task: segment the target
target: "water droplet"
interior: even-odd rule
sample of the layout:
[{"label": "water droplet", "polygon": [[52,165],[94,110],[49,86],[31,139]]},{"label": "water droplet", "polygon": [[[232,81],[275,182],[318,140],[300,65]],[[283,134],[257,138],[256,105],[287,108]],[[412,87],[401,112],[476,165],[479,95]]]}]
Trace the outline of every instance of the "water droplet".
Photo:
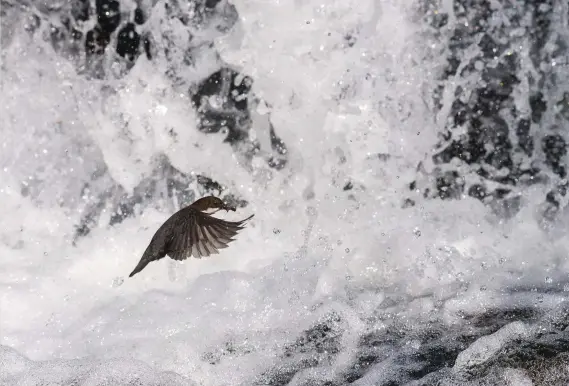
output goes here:
[{"label": "water droplet", "polygon": [[567,284],[565,284],[563,288],[564,293],[565,292],[569,292],[569,283]]},{"label": "water droplet", "polygon": [[553,281],[553,279],[549,277],[547,277],[546,276],[545,281],[547,284],[551,284]]},{"label": "water droplet", "polygon": [[46,252],[44,252],[43,255],[46,256],[49,254]]},{"label": "water droplet", "polygon": [[281,232],[280,229],[276,228],[274,228],[273,231],[274,234],[276,235],[280,233]]},{"label": "water droplet", "polygon": [[421,236],[421,232],[416,226],[413,231],[413,232],[416,237],[420,237]]},{"label": "water droplet", "polygon": [[112,288],[116,288],[120,286],[124,283],[124,278],[122,277],[115,277],[112,282],[111,286]]},{"label": "water droplet", "polygon": [[392,252],[392,248],[391,247],[387,247],[386,251],[387,253],[391,253]]},{"label": "water droplet", "polygon": [[505,260],[504,258],[500,258],[499,261],[500,264],[502,264],[506,261]]},{"label": "water droplet", "polygon": [[313,217],[317,215],[317,211],[315,207],[309,206],[306,210],[307,215],[311,217]]}]

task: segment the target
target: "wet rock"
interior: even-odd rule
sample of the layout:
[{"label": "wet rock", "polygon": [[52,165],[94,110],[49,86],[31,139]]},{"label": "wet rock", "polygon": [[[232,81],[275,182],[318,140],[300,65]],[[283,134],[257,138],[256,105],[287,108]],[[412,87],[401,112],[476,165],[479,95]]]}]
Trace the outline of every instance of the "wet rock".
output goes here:
[{"label": "wet rock", "polygon": [[564,159],[567,153],[567,145],[565,139],[559,134],[551,134],[544,137],[542,141],[542,149],[544,153],[546,158],[545,160],[547,165],[549,165],[554,172],[562,178],[566,177],[566,160]]},{"label": "wet rock", "polygon": [[118,31],[117,41],[116,52],[121,56],[126,58],[131,61],[135,61],[139,54],[139,48],[141,39],[135,28],[135,23],[128,23]]},{"label": "wet rock", "polygon": [[108,44],[110,43],[111,39],[110,35],[105,31],[100,28],[101,27],[96,26],[96,27],[87,32],[85,42],[85,50],[88,57],[97,55],[98,56],[103,55]]},{"label": "wet rock", "polygon": [[[550,369],[564,367],[569,370],[569,362],[563,362],[569,354],[568,300],[549,310],[521,303],[505,309],[490,309],[484,312],[464,316],[464,323],[450,326],[435,317],[416,323],[398,318],[396,310],[400,307],[405,307],[405,301],[390,304],[391,312],[380,309],[374,313],[378,317],[368,319],[367,331],[361,336],[352,360],[345,370],[333,377],[301,384],[321,384],[334,385],[357,384],[392,385],[406,384],[413,385],[452,384],[480,385],[489,380],[495,381],[504,375],[504,370],[510,368],[519,369],[531,379],[541,379],[552,376]],[[322,368],[335,359],[342,349],[336,341],[341,336],[337,319],[327,321],[307,331],[296,342],[284,349],[285,356],[289,357],[291,361],[282,361],[273,369],[264,373],[257,384],[287,385],[298,371],[308,368]],[[534,287],[526,290],[534,294],[548,293],[548,288]],[[521,294],[525,290],[513,287],[512,294]],[[548,366],[546,361],[550,358],[557,361]],[[323,352],[328,356],[324,362]],[[569,374],[565,372],[561,379]]]},{"label": "wet rock", "polygon": [[246,137],[250,124],[250,115],[248,112],[248,99],[252,84],[252,78],[241,75],[229,68],[223,68],[212,74],[206,79],[198,85],[197,91],[192,98],[192,102],[199,115],[198,120],[198,127],[200,131],[208,133],[216,133],[224,127],[228,129],[228,134],[226,140],[231,143],[242,140]]},{"label": "wet rock", "polygon": [[[275,368],[260,375],[253,384],[256,385],[271,385],[275,386],[280,385],[284,386],[290,383],[293,377],[300,371],[304,369],[329,365],[339,353],[341,349],[340,342],[344,331],[343,322],[340,316],[334,312],[325,317],[323,321],[315,325],[301,334],[293,343],[285,347],[280,364]],[[325,383],[332,385],[336,383]]]},{"label": "wet rock", "polygon": [[95,7],[98,25],[103,33],[109,35],[113,33],[119,26],[121,21],[120,6],[120,1],[116,0],[95,0]]},{"label": "wet rock", "polygon": [[[517,1],[502,5],[499,11],[487,0],[454,0],[453,7],[456,20],[452,23],[433,23],[439,10],[435,5],[425,8],[425,22],[432,26],[443,25],[434,35],[447,40],[447,62],[441,77],[441,83],[433,92],[434,106],[442,108],[441,96],[445,88],[452,87],[453,96],[445,128],[441,131],[433,160],[436,166],[428,183],[415,183],[427,198],[460,199],[462,187],[451,184],[450,180],[468,175],[475,178],[464,178],[465,181],[480,181],[463,188],[471,196],[482,199],[497,210],[496,214],[511,216],[511,210],[503,210],[504,207],[516,208],[517,196],[525,186],[537,183],[562,184],[566,174],[566,145],[567,139],[565,105],[566,93],[559,92],[569,87],[569,80],[560,67],[551,63],[564,62],[569,46],[558,37],[558,31],[569,31],[569,26],[555,18],[554,10],[561,6],[559,0],[549,0],[544,3]],[[531,60],[536,72],[528,76],[525,67],[528,63],[521,60],[520,49],[524,47],[527,41]],[[494,189],[508,190],[508,195],[493,194]],[[458,75],[459,81],[445,82]],[[497,21],[496,12],[506,21]],[[495,200],[508,200],[504,205]],[[468,58],[463,54],[470,51]],[[536,153],[536,145],[541,148]]]},{"label": "wet rock", "polygon": [[[108,78],[110,66],[114,66],[112,77],[121,77],[128,73],[143,52],[148,60],[154,60],[163,54],[173,65],[167,68],[166,74],[172,81],[172,86],[190,89],[193,104],[198,113],[197,128],[206,133],[215,133],[223,130],[226,135],[226,142],[245,159],[244,166],[250,169],[253,157],[262,157],[271,169],[280,170],[287,165],[287,148],[270,121],[270,114],[263,115],[260,125],[254,122],[253,112],[260,101],[251,92],[252,78],[225,67],[219,62],[211,39],[226,33],[238,20],[236,8],[225,0],[207,0],[187,2],[172,1],[153,4],[137,3],[133,11],[126,12],[124,4],[117,0],[98,0],[93,3],[83,0],[74,0],[58,6],[57,12],[30,14],[28,30],[40,40],[44,29],[48,28],[50,42],[57,52],[76,64],[78,72],[88,78],[103,79]],[[108,188],[98,191],[99,197],[94,198],[77,228],[77,237],[88,234],[98,220],[103,210],[112,210],[110,224],[118,224],[126,218],[135,215],[151,201],[156,199],[159,186],[195,183],[198,190],[203,179],[193,180],[179,172],[170,172],[170,177],[156,173],[140,184],[132,195],[127,195],[121,187],[107,180],[103,185]],[[143,33],[140,25],[144,24],[156,7],[164,7],[166,19],[156,27]],[[201,55],[209,56],[205,62],[207,66],[219,64],[220,69],[204,79],[195,78],[195,74],[203,73]],[[247,205],[239,197],[228,195],[235,205]],[[182,45],[175,37],[186,32],[189,38]],[[250,134],[254,124],[257,131],[257,140]],[[265,142],[259,141],[259,133],[264,134]],[[185,202],[189,198],[179,197],[177,202]],[[88,24],[93,27],[87,30],[83,27]],[[174,23],[173,31],[167,29]],[[87,191],[93,186],[86,185]]]},{"label": "wet rock", "polygon": [[229,143],[235,150],[245,154],[246,162],[250,163],[253,156],[259,155],[263,156],[270,167],[279,170],[285,166],[287,161],[287,149],[285,144],[277,135],[274,127],[270,121],[270,115],[266,114],[261,123],[264,127],[257,130],[267,131],[269,149],[263,148],[259,140],[251,139],[250,132],[253,125],[252,111],[260,101],[252,95],[251,90],[253,80],[249,77],[241,74],[229,68],[225,67],[212,74],[198,85],[192,96],[192,104],[198,115],[198,129],[205,133],[217,133],[221,131],[226,135],[225,142]]},{"label": "wet rock", "polygon": [[144,12],[140,7],[138,5],[134,12],[134,22],[139,25],[144,24],[144,23],[146,20]]},{"label": "wet rock", "polygon": [[121,186],[111,181],[105,191],[96,197],[84,210],[79,223],[76,228],[73,240],[74,244],[78,242],[80,238],[88,235],[97,226],[104,210],[111,212],[108,224],[110,226],[119,224],[127,218],[131,218],[139,215],[147,208],[152,207],[172,213],[190,204],[198,198],[207,195],[214,195],[220,197],[239,208],[245,207],[248,203],[209,177],[201,175],[188,175],[173,167],[165,156],[158,156],[155,161],[156,166],[150,176],[143,179],[133,190],[132,194],[128,194]]},{"label": "wet rock", "polygon": [[84,22],[89,20],[92,11],[90,5],[90,0],[72,0],[71,9],[71,15],[74,20]]}]

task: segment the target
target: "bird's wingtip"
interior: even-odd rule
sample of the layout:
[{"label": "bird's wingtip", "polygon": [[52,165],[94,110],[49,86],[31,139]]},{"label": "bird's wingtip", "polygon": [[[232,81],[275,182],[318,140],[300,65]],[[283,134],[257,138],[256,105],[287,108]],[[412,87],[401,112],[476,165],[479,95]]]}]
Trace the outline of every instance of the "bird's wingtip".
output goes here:
[{"label": "bird's wingtip", "polygon": [[134,276],[134,275],[138,273],[144,269],[148,263],[147,262],[145,263],[141,261],[129,275],[129,278]]}]

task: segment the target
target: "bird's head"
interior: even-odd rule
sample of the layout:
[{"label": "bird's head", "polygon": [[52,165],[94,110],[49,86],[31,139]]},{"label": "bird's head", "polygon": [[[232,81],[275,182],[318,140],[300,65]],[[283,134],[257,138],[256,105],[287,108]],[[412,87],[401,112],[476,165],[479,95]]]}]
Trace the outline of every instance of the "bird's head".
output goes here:
[{"label": "bird's head", "polygon": [[236,208],[228,205],[223,202],[220,198],[213,196],[208,196],[201,198],[194,202],[191,206],[203,212],[205,212],[213,208],[215,211],[223,209],[223,210],[230,211],[228,210],[236,211]]}]

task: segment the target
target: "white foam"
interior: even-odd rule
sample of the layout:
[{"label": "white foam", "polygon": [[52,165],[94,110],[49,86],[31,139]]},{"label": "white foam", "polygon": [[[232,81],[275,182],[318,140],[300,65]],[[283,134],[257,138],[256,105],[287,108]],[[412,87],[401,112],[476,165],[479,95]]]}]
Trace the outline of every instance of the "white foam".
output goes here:
[{"label": "white foam", "polygon": [[[16,31],[3,59],[1,190],[0,278],[2,342],[34,361],[86,358],[80,365],[60,363],[53,379],[66,380],[88,371],[93,384],[106,374],[139,372],[149,383],[156,375],[137,360],[162,371],[171,371],[203,385],[248,384],[253,376],[280,362],[283,348],[330,310],[341,315],[348,331],[342,339],[343,351],[330,366],[300,373],[294,383],[312,377],[329,377],[350,362],[364,321],[390,291],[414,297],[427,296],[447,302],[444,310],[448,323],[459,323],[459,310],[475,312],[495,303],[480,287],[486,285],[488,294],[506,284],[545,280],[551,272],[569,272],[566,237],[551,242],[541,234],[529,206],[513,223],[499,224],[479,202],[469,198],[453,202],[428,201],[402,211],[401,202],[418,162],[431,150],[436,132],[419,93],[432,79],[429,61],[416,66],[413,55],[423,50],[406,12],[395,2],[281,1],[234,1],[240,16],[240,46],[233,35],[216,40],[223,58],[255,78],[254,90],[270,104],[272,123],[289,148],[290,164],[279,173],[259,161],[251,174],[237,163],[233,152],[220,136],[198,133],[187,96],[172,88],[163,74],[166,63],[141,60],[125,78],[109,85],[116,89],[113,96],[102,96],[100,83],[83,81],[72,68],[38,40],[30,41],[21,30]],[[256,214],[231,247],[215,258],[171,263],[166,259],[153,263],[132,279],[125,278],[138,261],[154,231],[169,214],[150,209],[111,228],[102,223],[74,247],[69,242],[82,203],[71,204],[97,165],[106,164],[112,177],[129,191],[152,170],[152,157],[163,151],[177,168],[186,172],[203,172],[224,183],[251,203],[231,219]],[[11,374],[22,374],[22,384],[33,382],[47,368],[18,359],[7,363]],[[434,309],[432,300],[415,300],[401,317],[419,318]],[[499,333],[482,341],[494,353],[507,339]],[[36,181],[27,197],[21,196],[21,182],[32,176]],[[354,47],[347,47],[344,36],[359,31]],[[180,273],[174,282],[169,279],[168,263]],[[349,180],[353,182],[353,199],[342,189]],[[460,358],[465,363],[473,358],[475,346]],[[387,153],[392,157],[382,162],[376,153]],[[177,135],[177,142],[167,133],[172,129]],[[219,64],[212,61],[205,74]],[[314,198],[307,201],[307,191],[314,192]],[[355,301],[345,300],[355,292]]]},{"label": "white foam", "polygon": [[472,371],[472,369],[482,365],[491,358],[506,344],[516,340],[521,339],[530,335],[528,328],[521,322],[512,322],[502,328],[492,335],[481,337],[458,355],[453,368],[454,372],[465,372]]}]

